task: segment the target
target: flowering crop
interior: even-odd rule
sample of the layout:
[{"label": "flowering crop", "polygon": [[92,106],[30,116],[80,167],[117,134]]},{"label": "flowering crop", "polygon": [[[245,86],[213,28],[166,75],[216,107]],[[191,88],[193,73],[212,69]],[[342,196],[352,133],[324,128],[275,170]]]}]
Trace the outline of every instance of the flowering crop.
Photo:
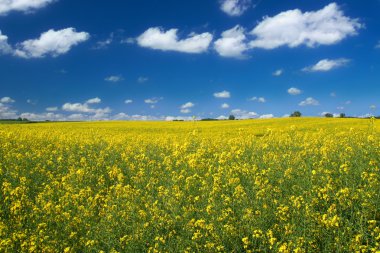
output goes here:
[{"label": "flowering crop", "polygon": [[107,122],[85,123],[50,123],[15,125],[0,125],[0,252],[301,252],[380,252],[380,130],[375,120],[351,119],[288,119],[203,122]]}]

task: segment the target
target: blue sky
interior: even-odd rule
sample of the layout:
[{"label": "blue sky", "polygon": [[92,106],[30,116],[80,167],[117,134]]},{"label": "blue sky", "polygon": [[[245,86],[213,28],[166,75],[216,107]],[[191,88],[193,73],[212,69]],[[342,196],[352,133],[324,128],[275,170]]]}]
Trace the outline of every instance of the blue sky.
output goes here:
[{"label": "blue sky", "polygon": [[281,117],[297,110],[308,116],[319,116],[326,112],[356,116],[379,114],[380,100],[380,18],[380,0],[361,1],[239,0],[201,0],[185,1],[163,0],[91,1],[57,0],[0,0],[0,118],[24,117],[35,120],[96,120],[113,119],[152,120],[204,118],[208,117],[223,118],[233,114],[240,118],[258,118]]}]

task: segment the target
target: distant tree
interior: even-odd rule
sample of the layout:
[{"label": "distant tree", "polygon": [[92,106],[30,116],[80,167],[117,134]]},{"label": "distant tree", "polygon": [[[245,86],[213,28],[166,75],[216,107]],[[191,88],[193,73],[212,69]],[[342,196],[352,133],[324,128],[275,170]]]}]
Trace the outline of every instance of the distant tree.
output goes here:
[{"label": "distant tree", "polygon": [[332,118],[333,116],[334,115],[330,113],[326,113],[325,116],[327,118]]},{"label": "distant tree", "polygon": [[236,119],[234,115],[230,115],[229,118],[229,120],[235,120]]},{"label": "distant tree", "polygon": [[22,121],[24,121],[28,122],[29,120],[26,118],[22,118]]},{"label": "distant tree", "polygon": [[209,118],[205,118],[201,119],[201,121],[216,121],[219,119]]},{"label": "distant tree", "polygon": [[346,117],[345,113],[340,113],[340,118],[345,118]]},{"label": "distant tree", "polygon": [[290,116],[291,117],[301,117],[302,116],[301,112],[297,111],[293,112]]},{"label": "distant tree", "polygon": [[23,118],[19,117],[18,116],[17,121],[22,121],[22,119]]}]

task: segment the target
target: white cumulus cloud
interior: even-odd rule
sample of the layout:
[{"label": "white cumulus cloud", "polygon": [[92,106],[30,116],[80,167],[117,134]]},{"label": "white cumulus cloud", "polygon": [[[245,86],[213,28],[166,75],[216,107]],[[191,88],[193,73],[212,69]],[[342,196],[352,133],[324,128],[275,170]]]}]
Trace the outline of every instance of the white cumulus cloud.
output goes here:
[{"label": "white cumulus cloud", "polygon": [[252,112],[244,110],[239,109],[235,109],[231,111],[231,114],[235,116],[238,119],[242,119],[257,118],[258,116],[259,115],[255,112]]},{"label": "white cumulus cloud", "polygon": [[306,98],[303,102],[302,100],[299,104],[301,106],[309,106],[309,105],[313,106],[317,106],[319,105],[319,101],[311,97]]},{"label": "white cumulus cloud", "polygon": [[24,112],[19,115],[19,117],[23,118],[27,118],[28,120],[37,121],[44,121],[48,120],[53,121],[58,121],[67,120],[67,119],[64,115],[51,112],[39,113],[34,113]]},{"label": "white cumulus cloud", "polygon": [[302,91],[300,89],[293,87],[290,88],[286,91],[291,95],[298,95],[302,93]]},{"label": "white cumulus cloud", "polygon": [[123,76],[121,75],[112,75],[107,77],[106,76],[105,81],[110,82],[115,82],[113,83],[119,82],[124,80]]},{"label": "white cumulus cloud", "polygon": [[226,120],[229,118],[227,116],[221,115],[219,116],[215,119],[222,120]]},{"label": "white cumulus cloud", "polygon": [[189,109],[181,109],[180,112],[184,114],[190,113],[192,111]]},{"label": "white cumulus cloud", "polygon": [[15,100],[9,97],[4,97],[0,99],[0,103],[14,103],[15,101]]},{"label": "white cumulus cloud", "polygon": [[155,104],[159,102],[159,101],[163,99],[162,97],[155,97],[153,98],[146,99],[143,101],[147,104]]},{"label": "white cumulus cloud", "polygon": [[274,49],[283,46],[287,46],[292,48],[304,45],[308,47],[314,47],[320,45],[331,45],[339,42],[349,36],[356,35],[358,30],[363,27],[358,20],[347,17],[336,3],[332,3],[317,11],[306,12],[296,9],[282,12],[275,16],[271,17],[266,17],[249,33],[256,37],[250,44],[252,48]]},{"label": "white cumulus cloud", "polygon": [[166,121],[172,121],[176,120],[187,121],[199,120],[199,118],[195,118],[190,116],[168,116],[161,118],[164,119]]},{"label": "white cumulus cloud", "polygon": [[12,11],[30,12],[46,6],[47,5],[56,1],[57,0],[0,0],[0,15],[5,15]]},{"label": "white cumulus cloud", "polygon": [[335,60],[325,59],[321,60],[317,63],[315,65],[304,68],[303,71],[308,72],[325,72],[347,65],[350,61],[349,59],[341,58],[339,59],[333,59]]},{"label": "white cumulus cloud", "polygon": [[326,117],[327,114],[331,114],[334,118],[339,118],[340,116],[340,114],[338,113],[325,112],[321,112],[323,113],[320,113],[320,116]]},{"label": "white cumulus cloud", "polygon": [[11,54],[13,50],[11,46],[8,43],[8,38],[7,36],[2,34],[1,29],[0,32],[0,55],[3,54]]},{"label": "white cumulus cloud", "polygon": [[279,69],[272,73],[273,76],[277,76],[277,77],[282,75],[284,71],[282,70],[284,69]]},{"label": "white cumulus cloud", "polygon": [[195,105],[191,102],[186,102],[188,103],[183,104],[180,109],[181,113],[182,113],[186,114],[191,112],[191,107],[192,109]]},{"label": "white cumulus cloud", "polygon": [[[87,116],[92,120],[99,120],[108,118],[109,114],[112,110],[108,107],[104,108],[93,108],[92,105],[97,104],[101,102],[101,98],[94,98],[88,100],[84,103],[66,103],[62,106],[62,110],[67,112],[71,112],[79,114],[84,114],[87,118]],[[89,113],[92,116],[88,116]]]},{"label": "white cumulus cloud", "polygon": [[48,56],[56,57],[63,54],[67,53],[72,47],[77,45],[89,39],[90,35],[86,32],[78,32],[73,28],[65,28],[67,29],[57,30],[51,29],[46,32],[42,33],[38,39],[27,40],[16,45],[16,49],[14,52],[15,55],[24,58],[42,58]]},{"label": "white cumulus cloud", "polygon": [[363,115],[357,116],[360,118],[369,118],[374,116],[372,113],[368,113]]},{"label": "white cumulus cloud", "polygon": [[88,104],[76,103],[66,103],[62,106],[62,110],[70,112],[77,112],[92,113],[94,109],[90,108]]},{"label": "white cumulus cloud", "polygon": [[192,102],[188,102],[184,104],[180,107],[183,109],[191,108],[195,106]]},{"label": "white cumulus cloud", "polygon": [[219,98],[230,98],[231,96],[230,92],[225,90],[223,91],[214,93],[214,95],[213,93],[214,97]]},{"label": "white cumulus cloud", "polygon": [[214,47],[217,52],[220,56],[227,57],[241,58],[245,58],[244,52],[248,49],[246,42],[245,29],[238,25],[226,31],[225,31],[221,34],[221,38],[214,42]]},{"label": "white cumulus cloud", "polygon": [[241,16],[245,11],[249,9],[252,3],[251,4],[251,0],[222,0],[224,1],[220,1],[220,7],[222,11],[231,16]]},{"label": "white cumulus cloud", "polygon": [[165,31],[158,27],[153,27],[148,29],[136,39],[139,46],[158,50],[167,51],[176,51],[186,53],[201,53],[207,51],[211,42],[213,38],[212,34],[208,33],[196,34],[190,34],[187,38],[183,39],[179,39],[177,33],[179,29],[170,29]]},{"label": "white cumulus cloud", "polygon": [[141,115],[137,114],[133,115],[129,115],[125,113],[120,113],[111,117],[112,120],[122,120],[139,121],[150,121],[165,120],[165,117],[159,117],[148,115]]},{"label": "white cumulus cloud", "polygon": [[222,109],[228,109],[230,107],[229,104],[225,103],[224,102],[221,106]]},{"label": "white cumulus cloud", "polygon": [[274,118],[274,115],[272,114],[266,114],[262,115],[258,118],[263,119],[269,119]]},{"label": "white cumulus cloud", "polygon": [[86,101],[86,104],[96,104],[101,103],[101,99],[97,97],[95,98],[93,98]]},{"label": "white cumulus cloud", "polygon": [[251,101],[262,103],[265,103],[266,101],[267,100],[263,97],[253,97],[248,100]]},{"label": "white cumulus cloud", "polygon": [[17,117],[17,111],[13,109],[12,110],[11,103],[4,102],[6,103],[0,101],[0,119],[13,119]]},{"label": "white cumulus cloud", "polygon": [[53,112],[58,111],[58,107],[48,107],[47,106],[46,111],[51,112]]},{"label": "white cumulus cloud", "polygon": [[133,100],[129,99],[128,99],[123,102],[126,104],[134,103],[133,102]]}]

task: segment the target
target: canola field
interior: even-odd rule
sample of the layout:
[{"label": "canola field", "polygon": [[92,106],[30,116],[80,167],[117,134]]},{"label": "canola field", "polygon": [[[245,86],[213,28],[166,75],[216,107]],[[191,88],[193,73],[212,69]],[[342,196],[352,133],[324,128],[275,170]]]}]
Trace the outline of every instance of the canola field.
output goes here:
[{"label": "canola field", "polygon": [[0,252],[298,252],[380,252],[380,122],[373,119],[347,119],[293,118],[284,119],[205,122],[117,122],[53,123],[0,125]]}]

